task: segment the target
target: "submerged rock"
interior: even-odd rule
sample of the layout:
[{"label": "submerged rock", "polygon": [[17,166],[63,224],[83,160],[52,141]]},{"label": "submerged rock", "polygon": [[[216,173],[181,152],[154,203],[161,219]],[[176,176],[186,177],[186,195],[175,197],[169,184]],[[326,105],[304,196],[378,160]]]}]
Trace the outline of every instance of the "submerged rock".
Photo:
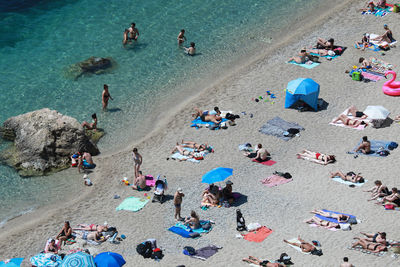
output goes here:
[{"label": "submerged rock", "polygon": [[67,76],[76,79],[86,74],[101,74],[105,73],[115,67],[116,65],[115,61],[111,58],[91,57],[81,62],[75,64],[69,67],[67,71]]},{"label": "submerged rock", "polygon": [[[19,172],[21,176],[33,176],[44,175],[67,168],[70,164],[70,156],[79,150],[88,152],[93,155],[101,153],[92,139],[86,135],[85,131],[76,119],[68,116],[63,115],[54,110],[46,108],[43,109],[12,117],[5,121],[0,132],[7,133],[6,139],[14,141],[12,146],[1,153],[1,159],[14,168]],[[95,136],[102,136],[101,130]]]}]

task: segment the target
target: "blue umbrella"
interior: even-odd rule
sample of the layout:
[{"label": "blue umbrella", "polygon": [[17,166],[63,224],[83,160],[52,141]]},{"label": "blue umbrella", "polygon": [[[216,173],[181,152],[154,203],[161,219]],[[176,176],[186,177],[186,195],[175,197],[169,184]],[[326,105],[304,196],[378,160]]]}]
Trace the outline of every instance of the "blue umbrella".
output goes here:
[{"label": "blue umbrella", "polygon": [[228,177],[232,175],[233,171],[233,169],[227,168],[218,167],[218,168],[212,170],[203,175],[202,179],[202,183],[207,183],[209,184],[217,182],[223,181]]},{"label": "blue umbrella", "polygon": [[24,259],[25,258],[13,258],[6,262],[4,261],[0,261],[0,267],[20,267],[21,264]]},{"label": "blue umbrella", "polygon": [[309,78],[299,78],[288,83],[286,92],[285,109],[290,107],[299,100],[302,100],[312,107],[315,111],[318,109],[318,98],[320,87],[318,83],[313,80]]},{"label": "blue umbrella", "polygon": [[94,260],[96,264],[97,267],[118,267],[123,266],[126,262],[123,257],[119,254],[111,252],[104,252],[97,255]]},{"label": "blue umbrella", "polygon": [[94,258],[90,255],[82,252],[78,252],[66,256],[63,261],[61,265],[63,267],[96,267],[95,263],[94,262]]}]

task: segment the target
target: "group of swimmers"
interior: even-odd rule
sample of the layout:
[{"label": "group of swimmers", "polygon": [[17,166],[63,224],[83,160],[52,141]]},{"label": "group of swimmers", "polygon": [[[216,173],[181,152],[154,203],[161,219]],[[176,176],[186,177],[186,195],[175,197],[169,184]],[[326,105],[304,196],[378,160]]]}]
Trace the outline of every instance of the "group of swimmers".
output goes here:
[{"label": "group of swimmers", "polygon": [[[128,44],[132,44],[133,40],[135,42],[137,41],[139,36],[139,32],[134,22],[132,22],[130,27],[129,28],[124,30],[123,36],[123,40],[122,42],[124,46]],[[188,47],[183,47],[184,50],[187,55],[194,56],[196,52],[195,44],[194,42],[190,42],[190,46]],[[178,35],[177,40],[180,48],[187,39],[184,35],[186,30],[182,29],[181,30]]]}]

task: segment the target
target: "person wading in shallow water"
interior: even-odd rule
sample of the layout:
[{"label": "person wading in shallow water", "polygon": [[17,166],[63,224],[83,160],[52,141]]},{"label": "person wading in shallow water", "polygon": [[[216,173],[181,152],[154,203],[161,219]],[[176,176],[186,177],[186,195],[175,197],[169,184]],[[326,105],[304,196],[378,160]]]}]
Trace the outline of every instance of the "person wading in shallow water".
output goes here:
[{"label": "person wading in shallow water", "polygon": [[104,88],[102,94],[102,102],[103,110],[107,110],[108,103],[109,99],[113,100],[113,99],[110,94],[108,90],[108,85],[106,84],[104,84]]}]

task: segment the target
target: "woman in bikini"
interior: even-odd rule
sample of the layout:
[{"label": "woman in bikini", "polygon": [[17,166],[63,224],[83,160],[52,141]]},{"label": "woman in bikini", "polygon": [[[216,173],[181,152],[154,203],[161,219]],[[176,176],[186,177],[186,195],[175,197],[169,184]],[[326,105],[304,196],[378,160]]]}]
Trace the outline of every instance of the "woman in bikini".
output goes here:
[{"label": "woman in bikini", "polygon": [[51,239],[47,244],[44,251],[46,252],[44,253],[52,253],[57,254],[58,252],[58,248],[56,244],[55,245],[55,240],[53,239]]},{"label": "woman in bikini", "polygon": [[132,152],[132,156],[134,161],[134,177],[138,177],[139,175],[140,167],[142,163],[142,156],[138,153],[138,149],[137,148],[133,148]]},{"label": "woman in bikini", "polygon": [[355,239],[359,239],[357,242],[352,245],[352,248],[354,248],[358,246],[361,246],[362,248],[372,252],[377,253],[384,251],[387,251],[387,247],[384,245],[377,243],[369,242],[362,239],[356,237]]},{"label": "woman in bikini", "polygon": [[82,127],[87,129],[90,130],[96,131],[97,127],[97,116],[95,112],[93,115],[92,113],[92,117],[93,121],[92,123],[89,123],[85,121],[82,123]]},{"label": "woman in bikini", "polygon": [[298,244],[299,243],[293,243],[286,240],[283,240],[284,242],[294,246],[300,247],[302,251],[303,252],[308,253],[313,251],[317,249],[316,248],[315,246],[311,244],[306,242],[299,237],[301,236],[298,236],[298,240],[302,243]]},{"label": "woman in bikini", "polygon": [[385,41],[389,44],[393,42],[394,40],[392,31],[389,29],[387,24],[384,24],[384,27],[385,33],[371,40],[378,41],[380,43],[384,41]]},{"label": "woman in bikini", "polygon": [[319,226],[321,226],[327,228],[333,228],[340,229],[340,225],[337,223],[326,221],[314,216],[312,218],[306,221],[305,222],[309,224],[315,224]]},{"label": "woman in bikini", "polygon": [[367,200],[370,201],[375,200],[379,198],[380,197],[384,197],[390,195],[390,191],[388,190],[387,186],[383,185],[381,181],[379,180],[377,180],[374,182],[375,186],[368,190],[364,190],[364,192],[371,192],[371,199]]},{"label": "woman in bikini", "polygon": [[299,157],[298,158],[308,159],[307,158],[311,159],[315,159],[319,161],[318,163],[325,165],[329,164],[327,163],[332,163],[336,161],[335,156],[333,155],[327,155],[316,152],[310,151],[305,149],[301,153],[295,154]]},{"label": "woman in bikini", "polygon": [[339,223],[345,223],[349,221],[350,218],[351,217],[343,214],[338,214],[331,212],[327,212],[320,210],[312,210],[311,213],[320,215],[325,217],[330,218],[336,219]]},{"label": "woman in bikini", "polygon": [[104,84],[103,89],[104,87],[102,94],[102,102],[103,110],[107,110],[108,103],[109,99],[113,100],[113,99],[110,94],[108,89],[108,85],[106,84]]},{"label": "woman in bikini", "polygon": [[195,151],[196,152],[200,152],[206,150],[210,150],[210,147],[206,144],[199,144],[195,142],[187,141],[182,140],[180,146],[183,147],[193,148]]},{"label": "woman in bikini", "polygon": [[365,182],[364,178],[359,174],[361,173],[356,174],[353,172],[348,172],[346,175],[339,171],[335,172],[330,172],[331,178],[337,177],[339,176],[342,180],[347,181],[354,183],[363,183]]},{"label": "woman in bikini", "polygon": [[242,261],[252,264],[254,264],[258,266],[269,267],[283,267],[286,266],[279,263],[273,263],[267,260],[261,260],[255,257],[251,256],[247,257],[249,258],[243,258]]},{"label": "woman in bikini", "polygon": [[368,242],[379,243],[385,245],[387,244],[386,237],[386,233],[384,232],[380,232],[373,234],[369,233],[361,232],[362,235],[366,236],[366,238],[359,238],[360,240],[364,240]]},{"label": "woman in bikini", "polygon": [[294,61],[299,64],[305,64],[310,56],[310,54],[306,52],[306,48],[303,48],[298,55],[298,56],[291,57],[288,61],[289,62]]},{"label": "woman in bikini", "polygon": [[397,188],[393,187],[395,188],[392,188],[392,194],[388,196],[383,197],[382,200],[377,203],[378,204],[386,205],[389,204],[393,205],[396,207],[400,207],[400,193],[399,193]]},{"label": "woman in bikini", "polygon": [[107,225],[90,224],[78,224],[79,228],[73,228],[73,230],[77,230],[92,231],[96,231],[101,232],[109,230]]},{"label": "woman in bikini", "polygon": [[195,118],[200,117],[200,119],[204,122],[215,122],[213,123],[218,124],[221,122],[222,118],[221,116],[214,114],[209,114],[208,112],[204,112],[201,110],[197,108],[195,108],[195,110],[196,112],[191,115]]},{"label": "woman in bikini", "polygon": [[363,122],[365,121],[352,119],[345,115],[346,114],[342,114],[337,117],[337,118],[332,121],[332,123],[335,123],[339,121],[340,120],[344,125],[349,126],[355,128],[356,128],[361,125],[365,125],[367,123]]},{"label": "woman in bikini", "polygon": [[190,216],[190,217],[185,220],[185,224],[187,224],[190,228],[194,229],[198,229],[201,228],[200,221],[199,217],[196,212],[192,210]]}]

